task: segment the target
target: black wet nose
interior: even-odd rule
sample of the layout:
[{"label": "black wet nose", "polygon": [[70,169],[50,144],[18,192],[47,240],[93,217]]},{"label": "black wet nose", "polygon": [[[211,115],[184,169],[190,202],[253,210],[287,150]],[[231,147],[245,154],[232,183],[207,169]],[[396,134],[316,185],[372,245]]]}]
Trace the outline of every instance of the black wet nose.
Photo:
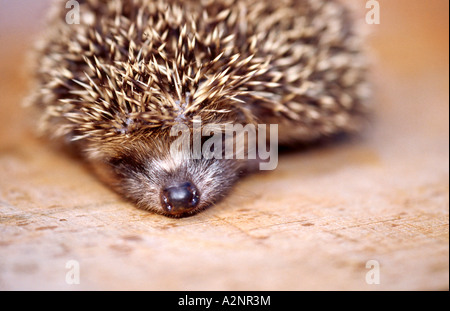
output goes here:
[{"label": "black wet nose", "polygon": [[166,188],[162,192],[162,203],[164,208],[168,213],[173,215],[182,214],[188,212],[193,209],[198,205],[200,197],[197,188],[190,182],[186,182],[184,183]]}]

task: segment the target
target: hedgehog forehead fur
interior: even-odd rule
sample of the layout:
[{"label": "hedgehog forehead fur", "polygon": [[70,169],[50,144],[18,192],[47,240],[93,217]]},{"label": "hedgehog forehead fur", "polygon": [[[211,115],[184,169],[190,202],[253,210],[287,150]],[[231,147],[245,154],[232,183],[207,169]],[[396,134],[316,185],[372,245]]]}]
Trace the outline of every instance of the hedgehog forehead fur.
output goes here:
[{"label": "hedgehog forehead fur", "polygon": [[[93,163],[115,189],[150,209],[157,204],[157,185],[170,183],[169,179],[198,176],[193,181],[211,202],[224,193],[214,183],[223,182],[223,189],[229,189],[246,164],[226,161],[191,161],[184,155],[172,160],[168,151],[170,127],[182,123],[192,128],[194,118],[199,116],[204,124],[257,124],[279,124],[280,143],[306,142],[340,133],[358,131],[366,121],[369,94],[365,76],[366,66],[359,37],[355,34],[349,11],[337,0],[126,0],[80,0],[80,24],[68,24],[65,20],[67,10],[62,2],[55,2],[48,28],[38,46],[36,76],[37,86],[31,97],[31,103],[40,110],[40,131],[47,135],[80,146],[82,153]],[[148,183],[147,193],[139,188]],[[167,167],[176,168],[176,175]]]}]

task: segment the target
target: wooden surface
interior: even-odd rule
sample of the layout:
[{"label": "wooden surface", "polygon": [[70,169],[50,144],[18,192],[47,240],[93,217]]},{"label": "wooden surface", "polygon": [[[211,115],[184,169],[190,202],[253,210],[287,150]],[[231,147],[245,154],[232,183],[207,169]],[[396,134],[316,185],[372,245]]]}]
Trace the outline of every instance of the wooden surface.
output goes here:
[{"label": "wooden surface", "polygon": [[[176,290],[406,290],[449,288],[449,125],[448,50],[448,1],[381,0],[381,25],[368,27],[372,33],[371,46],[374,55],[373,76],[375,83],[376,116],[373,127],[360,139],[282,155],[277,171],[252,176],[242,181],[227,200],[203,213],[188,219],[175,220],[138,210],[107,189],[79,163],[53,150],[45,143],[34,138],[20,106],[26,90],[27,74],[22,67],[23,57],[32,39],[32,27],[11,28],[5,18],[8,14],[5,0],[0,0],[0,164],[0,289],[116,290],[121,289]],[[380,263],[380,285],[366,284],[366,263],[371,259]],[[66,284],[66,262],[76,260],[80,265],[80,285]],[[28,9],[25,13],[13,7],[16,14],[34,13]]]}]

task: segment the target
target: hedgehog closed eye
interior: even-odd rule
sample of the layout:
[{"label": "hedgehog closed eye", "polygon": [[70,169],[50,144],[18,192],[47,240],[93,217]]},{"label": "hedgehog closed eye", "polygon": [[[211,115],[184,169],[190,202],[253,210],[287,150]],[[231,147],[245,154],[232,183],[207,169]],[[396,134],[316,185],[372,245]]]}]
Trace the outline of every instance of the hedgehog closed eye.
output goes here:
[{"label": "hedgehog closed eye", "polygon": [[[349,10],[337,0],[283,0],[279,1],[251,0],[80,0],[80,24],[68,24],[65,19],[67,12],[64,1],[55,2],[48,25],[36,47],[35,86],[31,92],[30,105],[37,111],[40,134],[75,148],[104,183],[140,208],[172,217],[181,217],[193,215],[209,207],[228,195],[243,171],[251,171],[254,163],[251,159],[229,159],[222,157],[194,157],[190,148],[172,148],[176,138],[171,135],[171,129],[182,124],[190,131],[189,142],[195,144],[196,120],[201,120],[201,130],[211,125],[241,124],[245,126],[255,124],[278,125],[279,144],[293,146],[345,133],[352,133],[364,128],[370,108],[368,102],[370,93],[366,78],[366,64],[361,41],[355,30]],[[223,140],[213,145],[206,135],[200,142],[212,154],[225,145]]]}]

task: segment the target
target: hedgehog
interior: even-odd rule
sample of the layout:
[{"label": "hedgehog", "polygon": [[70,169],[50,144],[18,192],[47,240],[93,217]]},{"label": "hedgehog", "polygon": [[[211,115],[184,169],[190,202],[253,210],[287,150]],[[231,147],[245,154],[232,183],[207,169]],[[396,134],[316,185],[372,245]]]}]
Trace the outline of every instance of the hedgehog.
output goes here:
[{"label": "hedgehog", "polygon": [[222,200],[242,176],[254,171],[254,159],[192,157],[192,149],[171,149],[176,138],[170,133],[174,126],[182,125],[192,133],[196,131],[196,120],[202,120],[201,128],[211,125],[241,124],[277,125],[279,145],[294,146],[316,142],[329,137],[357,132],[364,128],[370,108],[369,102],[370,92],[366,77],[367,67],[362,47],[362,42],[350,10],[337,0],[78,0],[76,6],[79,22],[68,22],[68,9],[64,1],[54,1],[47,26],[35,50],[34,86],[27,101],[35,110],[39,133],[73,150],[90,166],[104,183],[140,208],[170,217],[184,217],[193,215]]}]

